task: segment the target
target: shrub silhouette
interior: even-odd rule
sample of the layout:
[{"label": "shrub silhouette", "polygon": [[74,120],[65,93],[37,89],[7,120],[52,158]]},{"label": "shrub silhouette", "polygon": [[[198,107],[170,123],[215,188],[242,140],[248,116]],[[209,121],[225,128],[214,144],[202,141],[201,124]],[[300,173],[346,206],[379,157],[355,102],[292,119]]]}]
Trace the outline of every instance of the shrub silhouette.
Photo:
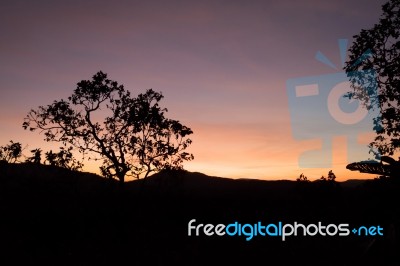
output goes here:
[{"label": "shrub silhouette", "polygon": [[331,169],[328,173],[327,177],[323,176],[320,179],[324,181],[326,181],[335,182],[336,176]]},{"label": "shrub silhouette", "polygon": [[45,153],[45,163],[47,163],[52,166],[56,166],[68,169],[78,171],[76,170],[81,170],[83,166],[83,163],[79,162],[78,160],[74,158],[72,153],[73,147],[69,147],[68,149],[61,147],[59,152],[55,153],[51,150]]},{"label": "shrub silhouette", "polygon": [[27,162],[29,162],[39,164],[41,163],[41,156],[42,150],[39,148],[31,150],[32,156],[27,158],[26,161]]},{"label": "shrub silhouette", "polygon": [[9,163],[14,163],[18,161],[18,160],[22,155],[22,147],[21,143],[17,142],[13,142],[11,139],[10,144],[4,146],[0,146],[0,161],[5,161]]},{"label": "shrub silhouette", "polygon": [[301,182],[310,182],[310,180],[308,180],[308,179],[303,173],[301,174],[300,175],[296,180],[296,181]]}]

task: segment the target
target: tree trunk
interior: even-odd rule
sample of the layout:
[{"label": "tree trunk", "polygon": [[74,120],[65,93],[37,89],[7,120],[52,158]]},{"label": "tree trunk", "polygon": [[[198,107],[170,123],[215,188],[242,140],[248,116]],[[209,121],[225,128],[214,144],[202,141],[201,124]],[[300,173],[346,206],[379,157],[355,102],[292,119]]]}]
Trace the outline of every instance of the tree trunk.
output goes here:
[{"label": "tree trunk", "polygon": [[123,173],[119,174],[118,175],[119,183],[122,184],[124,184],[124,180],[125,174],[121,174]]}]

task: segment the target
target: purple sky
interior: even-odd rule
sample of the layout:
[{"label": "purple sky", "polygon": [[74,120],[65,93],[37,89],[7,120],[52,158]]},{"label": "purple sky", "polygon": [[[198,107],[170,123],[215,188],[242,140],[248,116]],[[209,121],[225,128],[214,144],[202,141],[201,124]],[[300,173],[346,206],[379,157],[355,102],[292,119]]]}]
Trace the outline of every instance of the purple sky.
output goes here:
[{"label": "purple sky", "polygon": [[[91,78],[97,71],[101,70],[136,94],[152,88],[165,94],[164,104],[169,110],[169,116],[194,129],[193,144],[189,150],[195,154],[195,161],[185,164],[188,170],[229,177],[268,178],[296,178],[302,171],[313,180],[333,169],[339,178],[366,177],[344,170],[343,141],[341,136],[334,140],[334,164],[328,169],[299,169],[298,158],[301,152],[319,144],[312,140],[301,143],[293,139],[286,90],[286,81],[293,78],[328,74],[340,71],[340,58],[337,40],[343,38],[352,39],[361,29],[370,28],[378,21],[384,1],[369,0],[343,1],[297,1],[282,0],[278,1],[64,1],[2,1],[0,5],[0,75],[1,79],[0,116],[0,145],[6,144],[9,140],[20,141],[30,149],[41,147],[47,149],[60,147],[57,143],[47,144],[42,142],[43,137],[37,133],[25,132],[21,126],[24,117],[30,109],[69,96],[79,80]],[[339,67],[337,71],[314,59],[319,50]],[[87,171],[98,171],[88,164]]]}]

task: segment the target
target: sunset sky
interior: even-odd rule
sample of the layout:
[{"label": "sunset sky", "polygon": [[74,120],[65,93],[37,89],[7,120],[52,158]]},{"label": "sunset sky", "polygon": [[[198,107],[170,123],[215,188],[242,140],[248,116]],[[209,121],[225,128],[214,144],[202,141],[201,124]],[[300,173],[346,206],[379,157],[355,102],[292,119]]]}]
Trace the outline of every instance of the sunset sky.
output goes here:
[{"label": "sunset sky", "polygon": [[[287,89],[288,80],[315,77],[342,72],[338,39],[349,39],[349,46],[354,35],[378,22],[384,0],[297,1],[282,0],[278,1],[0,1],[0,91],[0,145],[7,144],[9,140],[20,141],[27,151],[39,147],[44,150],[57,149],[61,144],[43,142],[43,135],[22,130],[23,119],[30,109],[70,96],[79,80],[90,79],[99,69],[107,73],[109,78],[122,84],[135,95],[151,88],[164,94],[163,105],[168,108],[168,117],[178,120],[193,129],[193,143],[189,150],[195,157],[194,161],[185,163],[185,169],[212,175],[235,178],[294,179],[303,173],[313,180],[332,169],[340,180],[351,178],[367,178],[371,176],[346,170],[346,132],[337,132],[332,124],[332,165],[319,168],[303,168],[298,164],[302,153],[320,147],[322,142],[319,138],[297,138],[294,131],[302,122],[294,124],[289,111],[306,113],[307,108],[298,110],[289,104]],[[313,136],[318,136],[320,126],[326,128],[322,116],[313,120]],[[325,55],[338,69],[316,60],[315,56],[318,51]],[[357,139],[366,145],[374,136],[361,131]],[[372,157],[366,148],[359,150],[360,160]],[[94,164],[86,164],[86,171],[99,172]],[[304,118],[304,126],[311,122]],[[315,114],[324,112],[316,109]]]}]

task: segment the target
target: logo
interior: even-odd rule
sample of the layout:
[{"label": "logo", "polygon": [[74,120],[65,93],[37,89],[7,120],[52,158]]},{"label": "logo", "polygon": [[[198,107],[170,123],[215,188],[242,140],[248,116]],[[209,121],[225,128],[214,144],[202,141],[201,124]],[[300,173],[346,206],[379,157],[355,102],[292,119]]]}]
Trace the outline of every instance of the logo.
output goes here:
[{"label": "logo", "polygon": [[265,223],[259,222],[252,224],[247,223],[243,224],[236,221],[227,225],[223,224],[210,224],[196,223],[196,219],[191,219],[188,224],[188,236],[198,236],[202,235],[209,236],[224,236],[235,237],[233,236],[244,237],[248,241],[252,240],[255,237],[279,237],[284,242],[288,237],[307,236],[320,236],[327,237],[338,236],[343,237],[351,235],[351,233],[356,236],[383,236],[383,229],[380,225],[376,226],[363,226],[355,227],[350,231],[350,225],[346,223],[338,224],[324,224],[321,222],[314,224],[305,224],[294,222],[293,224],[280,222],[274,223]]},{"label": "logo", "polygon": [[[357,140],[360,134],[364,133],[373,132],[373,120],[379,116],[380,112],[378,105],[368,111],[359,100],[346,96],[349,92],[353,91],[348,76],[367,76],[370,84],[357,86],[364,89],[366,99],[374,99],[378,98],[377,91],[376,73],[372,69],[350,73],[340,72],[324,75],[303,77],[287,80],[287,92],[289,104],[291,123],[293,137],[298,141],[313,140],[317,139],[321,141],[322,145],[319,149],[308,150],[301,154],[299,158],[299,166],[303,168],[327,168],[332,166],[332,141],[335,136],[345,136],[347,139],[347,157],[348,163],[366,159],[363,157],[369,150],[366,144],[359,144]],[[347,40],[340,39],[339,44],[342,66],[343,68],[345,62],[347,45]],[[317,60],[337,70],[337,67],[326,57],[321,52],[317,52],[316,57]],[[371,53],[367,52],[356,62],[360,62],[371,56]]]}]

